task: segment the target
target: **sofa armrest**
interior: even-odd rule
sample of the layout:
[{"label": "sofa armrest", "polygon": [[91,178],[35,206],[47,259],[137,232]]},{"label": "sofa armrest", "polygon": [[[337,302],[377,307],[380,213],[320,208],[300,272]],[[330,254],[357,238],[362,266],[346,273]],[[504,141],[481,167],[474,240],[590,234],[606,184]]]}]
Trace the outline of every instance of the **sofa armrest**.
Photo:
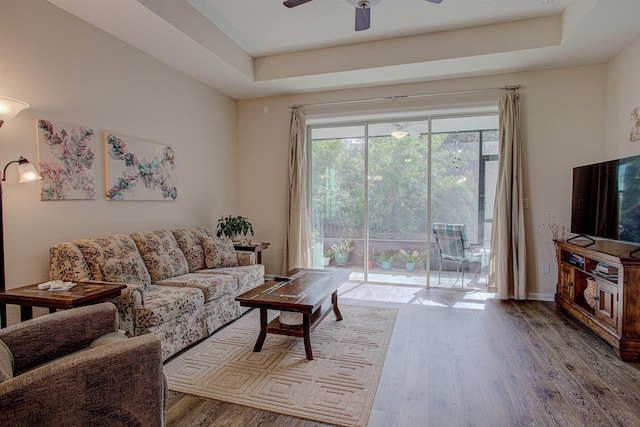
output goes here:
[{"label": "sofa armrest", "polygon": [[238,264],[241,266],[248,266],[257,264],[257,259],[256,254],[255,252],[247,251],[236,251],[237,256],[238,260]]},{"label": "sofa armrest", "polygon": [[[89,419],[92,425],[164,426],[164,380],[160,342],[158,338],[149,334],[88,349],[56,360],[8,380],[0,384],[0,425],[24,426],[41,425],[86,425]],[[64,330],[58,330],[59,334],[65,336]]]},{"label": "sofa armrest", "polygon": [[143,296],[143,292],[139,289],[138,285],[127,284],[126,288],[122,290],[119,296],[110,300],[117,308],[119,321],[119,328],[125,331],[128,336],[135,336],[135,313],[144,303]]},{"label": "sofa armrest", "polygon": [[113,304],[107,302],[99,304],[76,308],[71,310],[61,311],[16,324],[0,330],[0,338],[10,348],[15,360],[15,372],[18,374],[48,361],[59,358],[87,347],[95,339],[101,336],[118,330],[117,310]]}]

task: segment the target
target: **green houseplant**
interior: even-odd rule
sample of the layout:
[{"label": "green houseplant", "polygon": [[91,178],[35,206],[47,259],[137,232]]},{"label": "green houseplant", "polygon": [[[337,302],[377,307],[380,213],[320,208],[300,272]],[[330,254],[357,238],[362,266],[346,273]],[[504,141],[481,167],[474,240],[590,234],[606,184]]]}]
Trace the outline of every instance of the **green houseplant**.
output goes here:
[{"label": "green houseplant", "polygon": [[415,269],[416,263],[423,261],[426,257],[426,254],[422,253],[417,250],[414,250],[410,252],[402,249],[398,252],[398,256],[406,263],[406,271],[414,271]]},{"label": "green houseplant", "polygon": [[241,240],[238,238],[250,232],[253,237],[254,231],[252,225],[247,218],[240,216],[233,216],[231,215],[226,217],[221,217],[218,221],[216,232],[216,236],[219,237],[225,236],[234,240]]},{"label": "green houseplant", "polygon": [[397,252],[392,249],[390,249],[375,257],[375,261],[379,262],[382,266],[383,269],[387,270],[391,269],[392,264],[396,260],[397,256]]},{"label": "green houseplant", "polygon": [[343,239],[339,240],[331,246],[336,264],[343,265],[347,263],[349,258],[349,253],[354,249],[351,245],[351,239]]}]

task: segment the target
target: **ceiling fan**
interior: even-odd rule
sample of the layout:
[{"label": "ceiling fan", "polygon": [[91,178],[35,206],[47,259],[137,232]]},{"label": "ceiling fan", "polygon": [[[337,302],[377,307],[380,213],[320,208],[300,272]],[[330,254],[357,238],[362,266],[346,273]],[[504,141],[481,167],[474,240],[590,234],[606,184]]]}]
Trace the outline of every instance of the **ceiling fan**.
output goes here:
[{"label": "ceiling fan", "polygon": [[[345,0],[356,5],[355,14],[355,31],[362,31],[370,28],[370,10],[372,6],[380,2],[382,0]],[[284,6],[291,8],[298,6],[313,0],[287,0],[283,2]],[[425,0],[438,5],[440,3],[444,0]]]}]

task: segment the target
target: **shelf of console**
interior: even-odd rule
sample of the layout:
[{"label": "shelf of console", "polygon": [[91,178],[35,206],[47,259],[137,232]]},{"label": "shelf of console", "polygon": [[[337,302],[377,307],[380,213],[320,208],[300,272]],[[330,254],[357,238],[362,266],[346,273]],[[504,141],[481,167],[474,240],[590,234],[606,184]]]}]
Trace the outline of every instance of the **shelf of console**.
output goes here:
[{"label": "shelf of console", "polygon": [[635,362],[640,361],[640,338],[636,339],[623,337],[614,329],[611,326],[595,317],[591,311],[581,306],[576,304],[564,295],[557,293],[555,295],[556,308],[569,314],[584,326],[612,347],[616,356],[622,360],[628,362]]}]

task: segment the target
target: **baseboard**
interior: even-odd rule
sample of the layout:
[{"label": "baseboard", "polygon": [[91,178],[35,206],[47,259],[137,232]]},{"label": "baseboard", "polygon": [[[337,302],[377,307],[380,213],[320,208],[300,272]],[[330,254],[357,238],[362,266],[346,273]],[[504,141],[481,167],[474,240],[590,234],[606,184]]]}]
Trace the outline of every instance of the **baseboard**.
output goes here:
[{"label": "baseboard", "polygon": [[527,300],[543,301],[547,301],[552,302],[555,300],[554,295],[556,294],[540,293],[530,293],[529,292]]}]

